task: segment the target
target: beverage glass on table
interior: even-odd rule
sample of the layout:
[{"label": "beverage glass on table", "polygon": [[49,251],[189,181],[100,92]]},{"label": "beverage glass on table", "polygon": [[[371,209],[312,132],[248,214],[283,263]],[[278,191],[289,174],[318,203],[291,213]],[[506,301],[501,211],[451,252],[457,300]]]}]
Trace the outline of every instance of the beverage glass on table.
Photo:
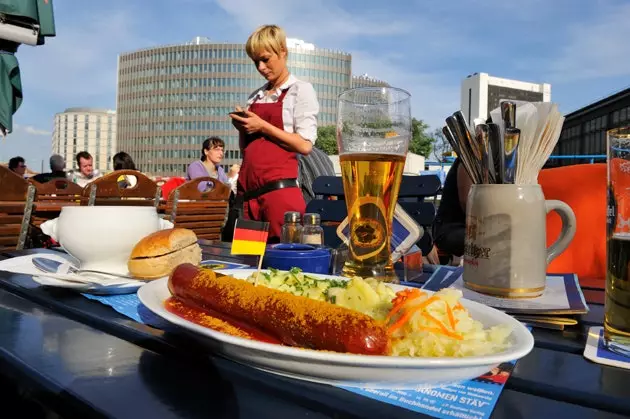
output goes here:
[{"label": "beverage glass on table", "polygon": [[613,351],[630,355],[630,126],[607,131],[608,195],[607,224],[607,266],[605,312],[604,335],[606,345]]},{"label": "beverage glass on table", "polygon": [[349,257],[341,271],[344,276],[374,277],[385,282],[398,282],[390,256],[390,245],[392,221],[400,187],[411,131],[410,94],[398,88],[365,87],[348,90],[340,94],[338,107],[337,136],[341,170],[349,222]]}]

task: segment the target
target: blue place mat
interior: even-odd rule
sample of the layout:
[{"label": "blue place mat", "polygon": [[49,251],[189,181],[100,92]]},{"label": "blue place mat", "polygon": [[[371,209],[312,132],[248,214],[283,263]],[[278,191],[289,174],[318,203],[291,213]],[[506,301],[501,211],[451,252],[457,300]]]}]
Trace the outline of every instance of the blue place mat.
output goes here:
[{"label": "blue place mat", "polygon": [[89,299],[94,300],[111,307],[119,313],[138,322],[162,329],[167,329],[170,324],[165,320],[154,314],[143,305],[138,298],[137,293],[120,295],[110,295],[106,296],[87,294],[84,293],[83,296]]}]

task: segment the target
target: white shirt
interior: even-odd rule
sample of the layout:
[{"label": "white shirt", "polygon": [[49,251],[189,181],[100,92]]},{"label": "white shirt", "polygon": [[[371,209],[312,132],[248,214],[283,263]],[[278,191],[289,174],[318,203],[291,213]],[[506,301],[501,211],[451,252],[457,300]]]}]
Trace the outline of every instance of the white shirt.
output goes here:
[{"label": "white shirt", "polygon": [[257,103],[276,103],[278,100],[283,90],[288,89],[283,102],[282,111],[284,130],[290,133],[296,133],[305,139],[314,143],[317,138],[317,115],[319,111],[319,105],[315,91],[312,84],[298,79],[291,74],[286,82],[269,95],[265,95],[265,91],[268,85],[267,83],[252,93],[247,102],[248,108],[256,100]]},{"label": "white shirt", "polygon": [[91,182],[96,179],[102,177],[101,173],[97,170],[93,170],[92,177],[89,178],[85,176],[80,172],[71,172],[67,174],[68,179],[82,187],[86,186]]}]

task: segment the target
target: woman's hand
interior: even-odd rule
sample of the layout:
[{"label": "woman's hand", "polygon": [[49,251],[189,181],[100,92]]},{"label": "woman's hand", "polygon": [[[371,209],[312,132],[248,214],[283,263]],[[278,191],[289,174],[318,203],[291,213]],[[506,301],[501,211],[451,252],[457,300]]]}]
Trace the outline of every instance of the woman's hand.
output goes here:
[{"label": "woman's hand", "polygon": [[232,165],[227,176],[229,177],[227,178],[232,178],[239,174],[240,169],[240,165],[236,164],[235,164],[233,165]]},{"label": "woman's hand", "polygon": [[261,132],[265,129],[268,123],[254,113],[247,110],[243,111],[248,117],[243,117],[236,114],[230,114],[231,119],[232,118],[234,126],[241,131],[247,134],[252,134],[256,133]]},{"label": "woman's hand", "polygon": [[440,263],[437,247],[435,246],[434,245],[430,252],[426,255],[426,259],[429,264],[435,265],[439,265]]}]

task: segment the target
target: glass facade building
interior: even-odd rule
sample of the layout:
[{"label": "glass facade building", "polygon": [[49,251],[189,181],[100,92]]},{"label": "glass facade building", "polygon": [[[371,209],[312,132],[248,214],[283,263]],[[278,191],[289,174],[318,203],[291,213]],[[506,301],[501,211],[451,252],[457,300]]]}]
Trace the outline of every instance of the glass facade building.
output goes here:
[{"label": "glass facade building", "polygon": [[[121,54],[118,59],[117,106],[117,150],[129,153],[142,171],[158,176],[183,176],[189,163],[200,157],[202,143],[208,136],[218,136],[226,142],[224,167],[239,163],[241,158],[238,142],[238,134],[231,124],[228,114],[237,105],[244,105],[252,91],[263,85],[264,81],[245,52],[244,44],[212,43],[204,38],[196,38],[192,43],[158,47]],[[352,86],[351,67],[351,55],[343,52],[316,48],[311,44],[291,39],[289,46],[288,68],[296,77],[312,83],[317,93],[320,106],[319,125],[335,124],[337,108],[337,95]]]}]

